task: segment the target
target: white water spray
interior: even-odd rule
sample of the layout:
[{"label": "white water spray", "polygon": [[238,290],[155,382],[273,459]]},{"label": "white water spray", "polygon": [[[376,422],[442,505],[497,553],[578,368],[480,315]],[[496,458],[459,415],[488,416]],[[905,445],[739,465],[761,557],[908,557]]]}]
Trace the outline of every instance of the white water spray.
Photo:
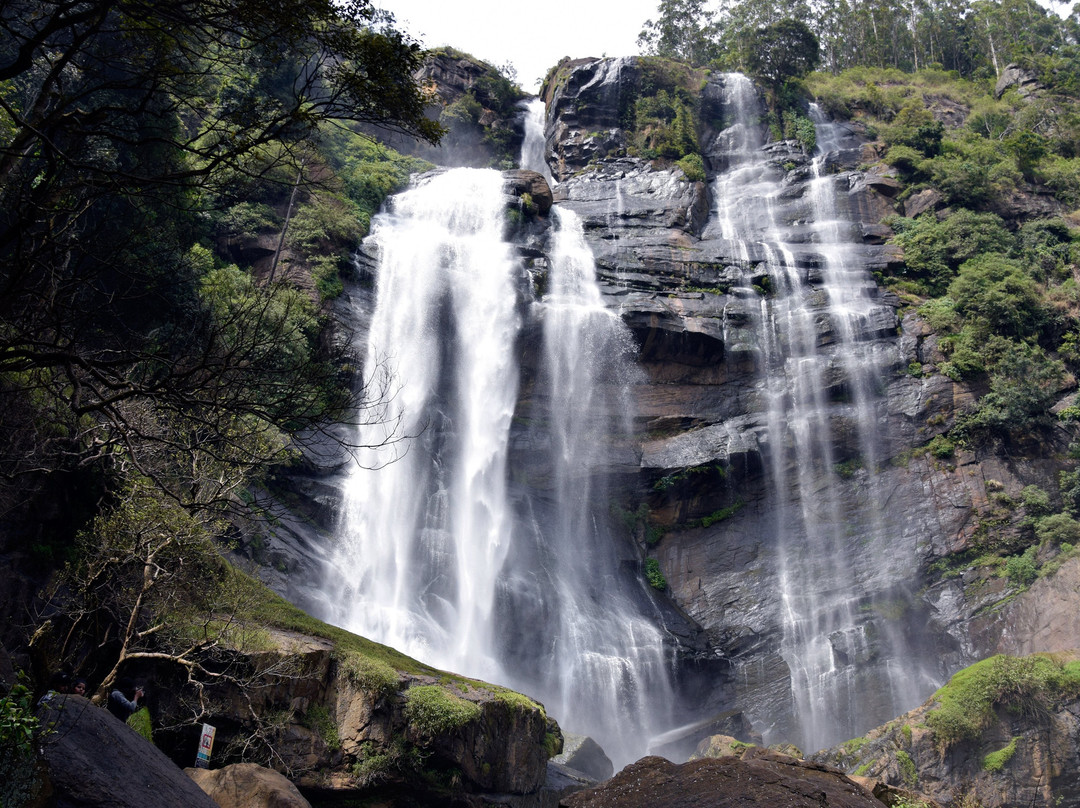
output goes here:
[{"label": "white water spray", "polygon": [[890,589],[890,581],[902,580],[915,561],[887,543],[874,480],[881,453],[877,446],[880,393],[891,359],[876,338],[892,315],[876,298],[876,286],[851,249],[853,225],[837,210],[835,181],[826,172],[826,152],[837,147],[838,131],[823,120],[816,120],[823,153],[810,164],[811,177],[800,215],[779,215],[787,188],[775,158],[762,149],[766,137],[758,123],[762,110],[749,80],[738,74],[725,75],[726,107],[733,120],[719,142],[728,164],[716,181],[718,235],[732,241],[733,254],[744,262],[761,294],[757,321],[762,393],[767,411],[767,460],[778,555],[783,634],[780,651],[789,668],[796,716],[794,742],[809,751],[842,741],[917,704],[929,685],[913,670],[893,663],[910,660],[911,652],[889,611],[903,608],[904,593]]},{"label": "white water spray", "polygon": [[[507,439],[517,394],[517,368],[512,349],[520,327],[513,283],[520,270],[502,236],[504,201],[501,176],[493,171],[458,169],[431,177],[394,198],[391,211],[376,218],[371,237],[379,252],[378,298],[370,330],[365,367],[369,370],[383,364],[393,384],[390,393],[379,403],[381,424],[364,427],[357,443],[373,447],[362,451],[346,485],[343,537],[336,567],[350,572],[339,615],[347,628],[400,649],[431,664],[482,678],[501,674],[486,627],[490,623],[497,577],[509,548],[511,525],[505,490]],[[398,424],[408,439],[383,446],[389,428]]]}]

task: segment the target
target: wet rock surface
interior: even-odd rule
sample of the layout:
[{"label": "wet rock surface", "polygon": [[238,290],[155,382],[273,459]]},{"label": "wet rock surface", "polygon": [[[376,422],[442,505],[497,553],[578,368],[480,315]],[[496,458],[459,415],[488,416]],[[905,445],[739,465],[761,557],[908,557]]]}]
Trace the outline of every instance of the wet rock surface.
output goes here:
[{"label": "wet rock surface", "polygon": [[834,808],[881,808],[882,804],[867,790],[838,772],[783,756],[764,753],[760,758],[748,760],[734,758],[704,759],[676,765],[660,757],[647,757],[628,767],[603,785],[573,794],[559,802],[565,808],[641,808],[668,805],[684,808],[720,808],[724,806],[790,806],[796,808],[827,806]]}]

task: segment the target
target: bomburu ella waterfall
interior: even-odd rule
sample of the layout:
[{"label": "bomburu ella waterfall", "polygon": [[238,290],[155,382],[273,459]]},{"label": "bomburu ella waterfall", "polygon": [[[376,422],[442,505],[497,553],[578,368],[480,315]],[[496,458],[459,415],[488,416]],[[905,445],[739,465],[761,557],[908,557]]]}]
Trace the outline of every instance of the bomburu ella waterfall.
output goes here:
[{"label": "bomburu ella waterfall", "polygon": [[[382,411],[357,439],[364,446],[348,479],[340,551],[335,565],[344,575],[336,620],[356,632],[398,648],[430,664],[520,689],[544,702],[569,730],[591,734],[621,764],[644,755],[649,738],[670,721],[669,659],[639,578],[621,569],[606,495],[595,468],[628,449],[634,343],[617,314],[603,307],[580,223],[571,211],[557,211],[544,295],[534,297],[532,280],[504,237],[507,212],[501,174],[492,170],[456,169],[421,177],[376,219],[370,239],[378,253],[378,292],[366,349],[366,366],[387,374],[388,388],[377,387]],[[536,364],[530,404],[518,406],[520,355],[534,351]],[[514,444],[527,456],[530,481],[511,480],[506,462]]]},{"label": "bomburu ella waterfall", "polygon": [[[709,303],[702,291],[644,304],[638,276],[614,270],[615,256],[650,256],[636,241],[656,210],[651,199],[663,193],[703,193],[675,172],[657,179],[627,157],[607,164],[594,176],[564,176],[542,228],[522,227],[526,203],[506,195],[506,178],[494,169],[444,168],[419,176],[376,217],[364,249],[377,260],[374,304],[365,329],[364,374],[371,382],[373,420],[354,440],[360,447],[345,483],[345,503],[327,591],[332,621],[438,667],[521,690],[542,702],[566,730],[594,737],[618,766],[630,762],[699,720],[737,708],[768,742],[792,742],[811,750],[844,740],[919,703],[941,678],[911,630],[913,543],[890,542],[886,491],[876,472],[885,461],[883,380],[897,363],[896,322],[853,245],[859,238],[842,202],[834,161],[850,144],[851,134],[813,110],[817,150],[800,164],[783,165],[761,124],[762,102],[748,79],[736,73],[712,77],[719,123],[708,150],[713,167],[710,209],[688,202],[701,218],[697,250],[712,250],[707,266],[723,267],[723,302],[715,317],[719,352],[697,349],[716,375],[746,379],[740,414],[673,438],[650,434],[650,360],[659,310]],[[657,538],[643,503],[660,501],[668,486],[689,481],[739,499],[718,518],[732,517],[715,542],[754,540],[754,577],[768,592],[744,615],[735,596],[718,612],[732,627],[757,621],[753,653],[709,651],[694,607],[678,612],[648,586],[641,571],[646,556],[659,558],[679,597],[694,578],[688,555]],[[525,128],[524,168],[545,154],[542,104],[533,101]],[[735,479],[738,465],[759,469],[765,505],[745,507]],[[634,494],[633,476],[652,466],[669,470],[654,488]],[[632,70],[633,61],[621,60],[621,70],[598,70],[596,81]],[[672,524],[671,530],[700,530],[710,519]],[[681,338],[707,343],[700,331]]]}]

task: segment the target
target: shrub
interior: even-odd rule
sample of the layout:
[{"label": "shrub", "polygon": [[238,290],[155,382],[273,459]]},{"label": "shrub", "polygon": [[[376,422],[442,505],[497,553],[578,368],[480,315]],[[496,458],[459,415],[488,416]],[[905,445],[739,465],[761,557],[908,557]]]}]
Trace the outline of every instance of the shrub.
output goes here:
[{"label": "shrub", "polygon": [[1038,576],[1038,568],[1035,560],[1036,548],[1027,548],[1023,554],[1012,556],[1006,559],[1005,568],[1005,573],[1008,580],[1015,585],[1022,587],[1028,587]]},{"label": "shrub", "polygon": [[695,152],[678,159],[677,164],[689,180],[693,182],[702,182],[706,180],[706,173],[704,163],[701,155]]},{"label": "shrub", "polygon": [[646,580],[651,587],[660,591],[666,590],[667,586],[666,580],[660,568],[658,560],[654,558],[647,558],[644,563],[644,572]]},{"label": "shrub", "polygon": [[1058,513],[1045,516],[1037,520],[1035,527],[1036,536],[1039,541],[1062,546],[1080,543],[1080,522],[1067,513]]},{"label": "shrub", "polygon": [[36,744],[40,729],[39,722],[34,713],[34,706],[31,690],[19,677],[20,681],[15,684],[7,695],[0,699],[0,804],[7,808],[19,808],[34,801],[41,787],[36,762]]},{"label": "shrub", "polygon": [[937,435],[927,445],[928,452],[935,458],[941,460],[946,460],[952,458],[955,453],[955,443],[943,435]]},{"label": "shrub", "polygon": [[942,750],[965,740],[975,739],[994,722],[994,709],[999,707],[1031,715],[1044,712],[1063,697],[1070,698],[1080,694],[1080,663],[1064,664],[1053,656],[1040,654],[1021,658],[999,655],[977,663],[956,673],[948,683],[933,695],[938,706],[927,714],[927,722]]},{"label": "shrub", "polygon": [[998,253],[985,253],[966,261],[960,266],[959,274],[948,287],[948,295],[955,303],[956,311],[967,317],[976,317],[986,322],[993,332],[1016,336],[1025,336],[1035,332],[1047,319],[1042,307],[1038,287],[1017,262]]},{"label": "shrub", "polygon": [[1013,247],[1013,239],[998,216],[986,213],[977,213],[967,210],[959,210],[941,222],[932,214],[925,214],[913,220],[894,218],[889,222],[900,231],[892,241],[904,250],[905,274],[921,280],[932,294],[944,292],[956,270],[966,261],[987,252],[1007,253]]},{"label": "shrub", "polygon": [[1050,513],[1051,507],[1049,496],[1047,492],[1038,486],[1034,485],[1027,485],[1020,491],[1020,498],[1026,511],[1030,516],[1037,517],[1044,516]]}]

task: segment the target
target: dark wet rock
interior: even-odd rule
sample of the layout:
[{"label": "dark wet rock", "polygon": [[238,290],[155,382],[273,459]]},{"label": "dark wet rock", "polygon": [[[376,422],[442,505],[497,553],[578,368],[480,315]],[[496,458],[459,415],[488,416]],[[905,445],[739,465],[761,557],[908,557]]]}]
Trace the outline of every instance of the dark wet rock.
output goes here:
[{"label": "dark wet rock", "polygon": [[734,758],[704,759],[676,765],[660,757],[647,757],[629,766],[605,784],[568,796],[559,804],[567,808],[654,808],[661,805],[685,808],[720,808],[733,805],[803,808],[881,808],[881,803],[867,790],[836,771],[777,755],[765,755],[757,759],[743,760]]},{"label": "dark wet rock", "polygon": [[78,696],[55,696],[39,712],[39,718],[50,731],[41,746],[51,795],[49,804],[58,808],[144,808],[149,805],[159,808],[217,808],[217,803],[200,788],[162,752],[107,711]]}]

